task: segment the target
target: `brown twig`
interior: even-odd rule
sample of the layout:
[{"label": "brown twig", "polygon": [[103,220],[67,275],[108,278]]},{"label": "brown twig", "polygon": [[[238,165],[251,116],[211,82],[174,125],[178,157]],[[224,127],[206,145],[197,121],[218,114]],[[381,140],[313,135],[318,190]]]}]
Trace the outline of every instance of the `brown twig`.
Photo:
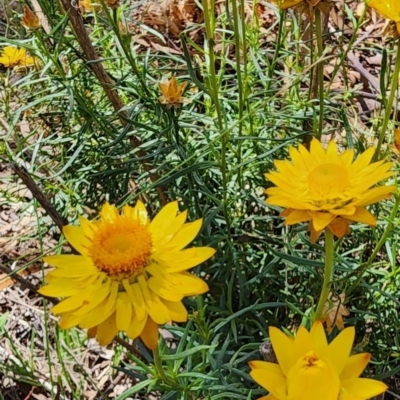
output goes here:
[{"label": "brown twig", "polygon": [[3,265],[0,265],[0,270],[12,279],[20,284],[34,293],[51,302],[54,304],[58,304],[60,300],[50,297],[49,297],[42,295],[38,292],[36,287],[32,284],[19,275],[17,271],[13,271],[7,267]]},{"label": "brown twig", "polygon": [[22,181],[31,192],[32,194],[46,211],[61,231],[64,225],[68,223],[66,219],[62,218],[61,216],[40,189],[36,183],[29,174],[24,167],[19,166],[15,163],[11,163],[10,168],[19,176]]},{"label": "brown twig", "polygon": [[[88,62],[87,64],[92,70],[101,85],[118,116],[122,125],[126,127],[128,115],[123,109],[124,105],[115,87],[115,83],[109,76],[104,68],[88,35],[80,13],[70,0],[60,0],[64,13],[68,15],[72,28]],[[150,179],[155,185],[159,180],[158,173],[152,172],[152,166],[143,161],[142,163],[144,168],[149,174]],[[161,204],[164,205],[169,201],[163,187],[157,185],[156,188]],[[141,140],[136,136],[129,141],[134,148],[138,148],[141,144]],[[138,149],[137,153],[140,158],[146,159],[147,153],[142,149]]]}]

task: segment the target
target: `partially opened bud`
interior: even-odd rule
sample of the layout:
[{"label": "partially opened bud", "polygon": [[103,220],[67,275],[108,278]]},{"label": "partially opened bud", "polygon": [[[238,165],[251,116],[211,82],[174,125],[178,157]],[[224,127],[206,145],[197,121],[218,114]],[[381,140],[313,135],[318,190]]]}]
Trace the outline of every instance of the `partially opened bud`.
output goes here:
[{"label": "partially opened bud", "polygon": [[39,28],[40,26],[40,22],[37,16],[36,15],[28,6],[24,5],[23,12],[23,17],[21,23],[26,29],[35,30]]},{"label": "partially opened bud", "polygon": [[105,3],[108,7],[113,8],[118,8],[120,4],[120,0],[105,0]]},{"label": "partially opened bud", "polygon": [[118,26],[119,32],[121,36],[125,36],[129,34],[126,24],[120,20],[119,22],[118,20]]}]

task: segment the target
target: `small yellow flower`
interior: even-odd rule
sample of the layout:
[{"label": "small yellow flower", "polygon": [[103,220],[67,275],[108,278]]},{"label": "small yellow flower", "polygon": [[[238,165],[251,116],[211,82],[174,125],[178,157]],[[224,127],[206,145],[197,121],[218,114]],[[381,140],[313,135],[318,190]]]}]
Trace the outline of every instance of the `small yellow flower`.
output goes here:
[{"label": "small yellow flower", "polygon": [[398,33],[400,34],[400,0],[370,0],[368,4],[377,11],[383,16],[388,19],[394,21],[396,25]]},{"label": "small yellow flower", "polygon": [[26,29],[35,30],[39,28],[40,26],[40,22],[37,16],[36,15],[28,6],[24,5],[23,12],[23,17],[21,23]]},{"label": "small yellow flower", "polygon": [[312,139],[309,152],[302,144],[296,149],[290,146],[289,151],[292,160],[275,160],[276,170],[264,175],[277,186],[265,190],[268,195],[267,204],[285,208],[281,215],[286,217],[285,224],[290,225],[310,221],[309,228],[311,235],[311,241],[315,242],[323,230],[327,228],[338,237],[342,237],[350,232],[349,225],[353,222],[359,222],[372,226],[376,226],[376,219],[365,207],[388,197],[396,190],[396,186],[381,186],[370,188],[380,181],[394,174],[390,170],[393,163],[382,161],[370,163],[374,154],[375,149],[371,147],[362,154],[353,162],[354,150],[350,149],[339,154],[335,143],[331,140],[326,151],[317,139]]},{"label": "small yellow flower", "polygon": [[184,82],[177,85],[175,76],[172,76],[171,80],[165,79],[161,82],[159,84],[160,91],[162,92],[162,96],[158,99],[161,103],[166,105],[169,107],[175,106],[176,107],[183,103],[187,103],[188,99],[183,98],[182,96],[187,86],[188,82]]},{"label": "small yellow flower", "polygon": [[130,338],[135,339],[140,336],[144,343],[151,349],[157,348],[158,334],[158,326],[170,321],[185,322],[189,316],[182,302],[183,297],[198,295],[208,291],[208,285],[202,280],[186,271],[196,266],[213,256],[215,250],[209,247],[195,247],[184,249],[197,235],[202,225],[202,219],[186,224],[187,211],[178,214],[178,202],[172,202],[166,205],[151,222],[142,201],[138,201],[135,207],[124,206],[122,214],[113,206],[106,203],[100,212],[100,220],[92,222],[80,216],[80,227],[68,225],[64,227],[63,232],[67,240],[82,255],[57,255],[45,257],[44,260],[57,268],[46,275],[47,285],[38,290],[44,295],[64,298],[61,302],[52,308],[52,312],[61,316],[60,327],[66,329],[76,326],[89,330],[90,338],[96,335],[100,344],[105,345],[111,342],[118,331],[124,331]]},{"label": "small yellow flower", "polygon": [[24,67],[29,66],[33,66],[35,63],[35,58],[27,55],[26,49],[9,46],[5,46],[0,56],[0,64],[3,64],[5,67],[10,68],[19,66]]},{"label": "small yellow flower", "polygon": [[322,315],[321,322],[326,323],[328,334],[332,332],[334,325],[340,330],[344,330],[344,324],[343,317],[349,315],[349,311],[344,305],[345,297],[345,293],[342,293],[338,296],[333,296],[331,293],[324,307]]},{"label": "small yellow flower", "polygon": [[101,6],[99,5],[93,5],[92,0],[79,0],[79,7],[82,13],[87,12],[93,12],[94,10],[96,11],[101,9]]},{"label": "small yellow flower", "polygon": [[279,364],[262,361],[253,361],[249,363],[251,370],[250,375],[257,383],[270,392],[270,394],[259,399],[260,400],[367,400],[388,390],[385,384],[376,380],[359,377],[369,362],[371,356],[368,352],[350,356],[355,334],[354,327],[345,328],[329,345],[321,321],[316,321],[310,331],[300,326],[294,339],[288,336],[273,326],[269,330],[272,345]]}]

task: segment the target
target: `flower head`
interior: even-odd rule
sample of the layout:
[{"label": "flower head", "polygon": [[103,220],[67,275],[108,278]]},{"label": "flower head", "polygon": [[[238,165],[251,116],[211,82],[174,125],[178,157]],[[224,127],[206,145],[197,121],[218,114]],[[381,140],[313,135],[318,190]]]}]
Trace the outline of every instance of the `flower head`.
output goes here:
[{"label": "flower head", "polygon": [[212,256],[216,251],[209,247],[195,247],[184,249],[197,235],[202,225],[202,219],[186,224],[187,211],[178,214],[178,202],[172,202],[166,205],[150,223],[146,209],[142,202],[138,201],[134,207],[124,206],[122,215],[114,206],[105,203],[100,212],[100,220],[92,222],[80,216],[80,226],[65,226],[63,232],[67,240],[82,255],[57,255],[45,257],[44,260],[57,268],[47,274],[46,280],[48,284],[40,289],[40,293],[49,296],[65,298],[51,309],[53,313],[61,315],[60,328],[66,329],[77,325],[82,328],[89,329],[89,336],[97,336],[99,343],[105,345],[111,342],[118,331],[124,331],[132,340],[140,336],[148,348],[156,348],[158,338],[158,325],[164,324],[170,321],[183,322],[187,321],[187,311],[182,303],[184,297],[205,293],[208,289],[207,283],[186,271],[200,264]]},{"label": "flower head", "polygon": [[175,106],[176,107],[184,103],[188,102],[188,99],[183,98],[182,96],[187,86],[188,82],[184,82],[177,85],[175,75],[170,80],[166,79],[159,83],[159,88],[163,95],[158,99],[161,103],[166,105],[169,107]]},{"label": "flower head", "polygon": [[370,163],[374,154],[374,148],[369,148],[353,162],[354,150],[350,149],[339,154],[335,143],[331,140],[326,151],[317,139],[312,139],[309,152],[302,144],[296,149],[290,146],[289,151],[292,160],[275,161],[276,171],[269,172],[264,176],[277,186],[265,190],[269,197],[266,203],[285,208],[281,215],[286,217],[285,224],[290,225],[310,221],[309,227],[311,234],[311,241],[314,242],[325,228],[331,230],[337,237],[341,237],[350,232],[349,225],[353,222],[360,222],[372,226],[376,226],[376,219],[365,207],[388,197],[395,191],[396,186],[381,186],[372,188],[376,183],[394,174],[390,170],[393,164],[389,162],[381,161]]},{"label": "flower head", "polygon": [[397,29],[399,35],[400,33],[400,2],[397,0],[370,0],[368,4],[377,11],[383,16],[388,19],[395,22]]},{"label": "flower head", "polygon": [[10,68],[19,66],[23,67],[27,66],[31,66],[35,64],[35,58],[27,55],[27,51],[23,48],[19,48],[10,46],[5,46],[0,56],[0,64],[3,64],[5,67]]},{"label": "flower head", "polygon": [[24,27],[31,30],[35,30],[39,28],[40,26],[40,22],[37,16],[36,15],[28,6],[24,5],[23,12],[23,17],[21,23]]},{"label": "flower head", "polygon": [[345,328],[329,345],[321,321],[316,321],[309,332],[304,327],[300,327],[294,340],[273,326],[269,330],[271,342],[277,358],[278,364],[262,361],[253,361],[249,363],[251,370],[250,375],[256,382],[269,391],[271,395],[261,398],[266,400],[365,400],[383,393],[388,388],[385,384],[375,380],[359,377],[368,363],[371,357],[369,353],[350,355],[355,333],[354,327]]}]

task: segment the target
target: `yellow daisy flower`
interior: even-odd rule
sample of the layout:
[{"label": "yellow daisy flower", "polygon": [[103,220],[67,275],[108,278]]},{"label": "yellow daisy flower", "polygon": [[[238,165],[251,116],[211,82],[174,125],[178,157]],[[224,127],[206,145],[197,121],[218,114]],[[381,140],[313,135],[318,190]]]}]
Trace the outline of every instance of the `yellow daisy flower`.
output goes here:
[{"label": "yellow daisy flower", "polygon": [[20,48],[9,46],[5,46],[0,56],[0,64],[2,64],[8,68],[18,66],[31,66],[35,64],[35,60],[34,57],[28,56],[26,51],[24,48]]},{"label": "yellow daisy flower", "polygon": [[286,217],[285,224],[290,225],[310,221],[309,227],[312,243],[316,240],[326,227],[339,238],[350,232],[349,225],[353,222],[360,222],[372,226],[376,226],[376,219],[365,207],[388,197],[396,190],[396,186],[382,186],[371,188],[374,184],[394,174],[390,170],[393,163],[381,161],[370,163],[374,154],[375,148],[369,148],[353,162],[354,150],[350,148],[339,155],[335,142],[331,140],[326,151],[317,139],[312,139],[309,152],[302,144],[296,150],[293,146],[288,149],[292,160],[275,160],[276,170],[265,174],[266,178],[277,186],[268,189],[264,192],[268,195],[267,204],[273,205],[285,208],[281,215]]},{"label": "yellow daisy flower", "polygon": [[67,240],[81,255],[57,255],[44,257],[45,262],[57,268],[46,275],[47,284],[38,291],[44,295],[55,297],[65,297],[62,301],[51,309],[53,313],[61,315],[60,328],[66,329],[76,326],[89,330],[89,337],[97,336],[100,345],[108,345],[119,331],[124,331],[130,338],[135,339],[140,336],[144,343],[151,349],[157,348],[158,334],[158,326],[170,321],[183,322],[187,321],[187,311],[182,302],[183,297],[201,294],[208,291],[208,286],[203,280],[187,272],[187,270],[198,265],[213,256],[215,249],[208,247],[195,247],[184,249],[197,235],[202,225],[202,219],[186,224],[187,211],[178,214],[178,202],[172,202],[166,205],[150,223],[144,203],[138,201],[134,207],[124,206],[122,215],[115,206],[105,203],[100,212],[100,220],[92,222],[80,216],[80,226],[65,226],[63,232]]},{"label": "yellow daisy flower", "polygon": [[367,4],[373,8],[386,18],[395,22],[397,30],[400,35],[400,0],[372,0]]},{"label": "yellow daisy flower", "polygon": [[371,379],[359,378],[371,358],[369,353],[350,355],[355,335],[354,327],[345,328],[329,345],[321,321],[316,321],[310,331],[301,326],[294,339],[288,336],[276,328],[270,327],[269,331],[271,341],[278,363],[274,363],[262,361],[253,361],[249,363],[251,369],[250,376],[259,384],[271,393],[258,400],[365,400],[376,396],[386,391],[387,387],[384,383]]}]

